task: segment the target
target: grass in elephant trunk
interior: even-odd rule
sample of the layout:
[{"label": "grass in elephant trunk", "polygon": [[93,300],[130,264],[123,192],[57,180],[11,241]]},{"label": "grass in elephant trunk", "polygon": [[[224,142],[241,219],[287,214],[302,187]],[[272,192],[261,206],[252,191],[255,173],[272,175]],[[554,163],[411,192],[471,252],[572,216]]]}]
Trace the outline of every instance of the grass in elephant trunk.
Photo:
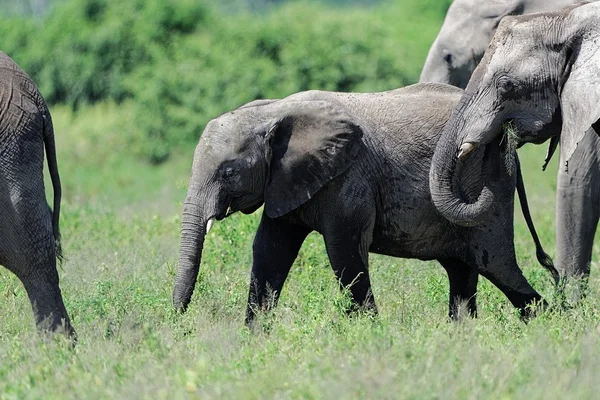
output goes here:
[{"label": "grass in elephant trunk", "polygon": [[505,166],[510,175],[513,175],[516,171],[516,161],[515,163],[516,152],[519,142],[519,134],[515,125],[511,119],[502,125],[503,136],[501,144],[504,143],[505,145],[504,156],[505,156],[504,163],[505,161]]}]

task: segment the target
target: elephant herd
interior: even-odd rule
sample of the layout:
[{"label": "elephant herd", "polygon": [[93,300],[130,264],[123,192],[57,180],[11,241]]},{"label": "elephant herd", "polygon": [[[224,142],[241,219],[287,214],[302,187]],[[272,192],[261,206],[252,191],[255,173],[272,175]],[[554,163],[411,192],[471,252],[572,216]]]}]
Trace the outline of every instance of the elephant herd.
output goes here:
[{"label": "elephant herd", "polygon": [[[322,235],[331,266],[342,288],[348,289],[355,309],[377,310],[368,275],[369,252],[399,257],[438,261],[447,272],[450,284],[449,316],[455,318],[462,303],[476,317],[476,289],[480,273],[498,287],[526,319],[537,306],[547,304],[525,279],[515,259],[513,214],[516,190],[541,263],[556,279],[588,276],[593,239],[600,211],[600,2],[573,3],[567,0],[503,0],[484,5],[474,0],[454,0],[421,74],[421,83],[381,93],[341,93],[312,90],[273,100],[256,100],[209,121],[195,150],[191,177],[183,209],[179,261],[172,302],[180,312],[188,308],[198,275],[205,238],[214,220],[221,220],[236,212],[251,213],[264,206],[254,243],[246,322],[250,324],[258,312],[276,304],[290,269],[308,233],[315,231]],[[59,217],[61,196],[51,117],[42,96],[24,72],[5,54],[0,52],[0,263],[21,279],[33,306],[38,327],[43,330],[62,330],[75,337],[59,288],[56,260],[60,255]],[[560,166],[557,193],[557,271],[540,244],[530,218],[516,148],[528,142],[541,143],[549,139],[547,163],[560,143]],[[52,211],[45,201],[43,175],[45,150],[55,198]]]}]

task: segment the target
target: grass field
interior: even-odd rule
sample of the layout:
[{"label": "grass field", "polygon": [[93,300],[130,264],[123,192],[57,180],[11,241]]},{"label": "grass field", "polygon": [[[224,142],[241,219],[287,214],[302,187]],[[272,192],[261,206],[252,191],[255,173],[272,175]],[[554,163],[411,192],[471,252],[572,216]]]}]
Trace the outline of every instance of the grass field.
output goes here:
[{"label": "grass field", "polygon": [[[550,398],[595,398],[600,387],[597,377],[600,370],[600,289],[596,262],[592,267],[590,296],[578,308],[561,313],[551,311],[524,325],[503,295],[485,279],[480,282],[478,298],[480,317],[455,323],[447,322],[447,276],[438,264],[373,255],[371,261],[372,280],[381,315],[347,318],[343,311],[347,299],[340,294],[326,258],[321,238],[313,233],[306,242],[284,288],[279,308],[272,315],[261,317],[259,332],[250,333],[243,325],[251,256],[251,243],[259,215],[236,215],[216,225],[207,237],[201,273],[192,304],[185,316],[173,313],[170,301],[177,259],[181,201],[185,194],[193,148],[184,149],[161,167],[151,166],[116,151],[126,145],[123,133],[133,123],[128,105],[101,104],[73,115],[67,108],[53,107],[64,195],[61,221],[66,260],[60,269],[63,294],[80,341],[73,351],[59,338],[50,341],[37,336],[27,296],[17,278],[0,268],[0,399],[115,398],[401,398],[413,399]],[[553,218],[556,160],[551,171],[540,172],[545,148],[529,145],[520,151],[530,202],[542,241],[552,255],[554,247]],[[516,243],[519,262],[530,282],[552,303],[553,290],[549,274],[536,263],[532,242],[522,218],[517,210]]]}]

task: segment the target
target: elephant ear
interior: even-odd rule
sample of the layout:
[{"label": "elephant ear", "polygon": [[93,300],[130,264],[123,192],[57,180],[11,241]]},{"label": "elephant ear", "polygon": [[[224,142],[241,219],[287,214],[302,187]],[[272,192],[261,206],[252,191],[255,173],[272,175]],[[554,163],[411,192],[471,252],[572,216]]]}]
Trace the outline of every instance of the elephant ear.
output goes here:
[{"label": "elephant ear", "polygon": [[348,169],[362,147],[362,129],[347,112],[340,107],[325,101],[295,101],[288,104],[284,113],[269,129],[267,135],[271,147],[270,178],[265,189],[265,211],[269,217],[274,218],[281,216],[295,209],[307,201],[328,182]]},{"label": "elephant ear", "polygon": [[507,0],[505,1],[500,1],[493,4],[489,3],[484,6],[480,4],[475,5],[481,12],[483,17],[485,18],[496,19],[496,26],[504,16],[520,15],[523,14],[525,9],[525,5],[523,0]]},{"label": "elephant ear", "polygon": [[600,30],[596,26],[594,37],[587,36],[581,39],[581,45],[575,45],[568,64],[569,72],[561,92],[560,100],[562,113],[561,146],[561,157],[566,167],[578,144],[583,138],[587,130],[594,126],[598,126],[600,117],[600,48],[597,43],[600,39]]}]

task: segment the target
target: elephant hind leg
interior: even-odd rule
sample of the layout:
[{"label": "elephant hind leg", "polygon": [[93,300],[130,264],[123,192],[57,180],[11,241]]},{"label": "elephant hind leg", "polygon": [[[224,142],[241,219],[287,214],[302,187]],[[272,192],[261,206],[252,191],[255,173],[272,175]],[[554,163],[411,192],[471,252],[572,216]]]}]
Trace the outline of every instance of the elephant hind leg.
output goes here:
[{"label": "elephant hind leg", "polygon": [[376,313],[377,309],[371,286],[368,268],[368,251],[372,241],[372,235],[374,220],[374,215],[370,216],[363,215],[363,224],[355,217],[353,225],[348,223],[351,219],[344,220],[331,224],[323,234],[327,252],[331,265],[339,281],[342,290],[349,290],[353,304],[352,308],[347,311],[364,310]]},{"label": "elephant hind leg", "polygon": [[470,267],[467,263],[454,259],[446,259],[442,260],[438,260],[445,269],[448,275],[450,288],[449,301],[449,317],[454,320],[461,319],[464,305],[469,316],[473,317],[477,317],[476,295],[478,279],[478,273],[476,269]]},{"label": "elephant hind leg", "polygon": [[[64,305],[60,288],[58,272],[56,266],[56,247],[52,226],[51,213],[45,199],[42,185],[38,191],[25,191],[20,186],[16,193],[27,193],[27,196],[8,196],[19,200],[6,204],[0,216],[0,237],[4,238],[0,253],[3,265],[17,276],[23,284],[30,300],[38,329],[45,331],[53,331],[64,330],[71,338],[75,340],[75,333]],[[7,196],[5,192],[0,198]]]},{"label": "elephant hind leg", "polygon": [[58,280],[58,274],[50,268],[46,268],[44,272],[37,269],[34,275],[20,278],[24,286],[30,300],[35,317],[37,327],[43,331],[63,331],[70,337],[75,338],[75,332],[72,325],[64,304]]},{"label": "elephant hind leg", "polygon": [[[37,327],[43,331],[57,331],[64,330],[68,336],[75,338],[75,333],[64,304],[59,284],[59,278],[56,263],[54,239],[50,230],[49,237],[32,245],[22,247],[17,257],[12,257],[6,265],[9,270],[13,271],[22,282],[30,300],[34,314]],[[26,243],[32,243],[25,232],[25,237],[20,235],[16,237]],[[39,236],[35,236],[39,241]]]},{"label": "elephant hind leg", "polygon": [[530,306],[535,305],[541,306],[542,310],[546,308],[547,304],[540,294],[531,286],[524,276],[514,257],[512,257],[512,261],[505,263],[498,260],[494,260],[488,266],[479,268],[479,273],[489,280],[506,295],[509,300],[520,312],[522,317],[526,320],[532,316]]}]

